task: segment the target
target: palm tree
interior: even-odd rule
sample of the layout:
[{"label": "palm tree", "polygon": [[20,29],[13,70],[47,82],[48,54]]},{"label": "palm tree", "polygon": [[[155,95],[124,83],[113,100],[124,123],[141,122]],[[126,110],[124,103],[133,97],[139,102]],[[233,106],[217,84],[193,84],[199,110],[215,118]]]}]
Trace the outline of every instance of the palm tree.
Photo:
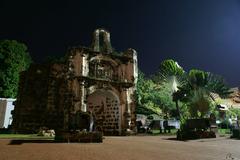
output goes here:
[{"label": "palm tree", "polygon": [[[185,72],[181,66],[179,66],[177,62],[171,59],[164,60],[161,64],[159,68],[159,72],[153,77],[153,81],[159,85],[160,91],[160,92],[164,90],[166,92],[165,96],[169,96],[168,98],[168,102],[169,100],[176,104],[177,116],[179,119],[180,115],[180,111],[178,102],[179,100],[179,87],[185,85],[186,80],[185,82],[186,75],[185,77]],[[171,106],[165,106],[169,108]]]},{"label": "palm tree", "polygon": [[223,78],[223,77],[208,72],[207,81],[208,82],[206,86],[207,89],[211,92],[216,93],[222,98],[226,98],[233,92],[231,91],[230,90],[230,89],[226,84]]},{"label": "palm tree", "polygon": [[[228,88],[224,82],[223,78],[221,77],[208,72],[206,72],[199,70],[193,69],[189,72],[186,85],[182,86],[180,89],[178,94],[173,96],[177,97],[178,100],[187,102],[189,107],[189,110],[192,114],[195,109],[195,112],[200,111],[201,115],[202,118],[205,113],[208,113],[206,111],[210,109],[210,103],[211,93],[216,93],[220,95],[222,97],[227,97],[231,92],[230,93],[230,88]],[[196,117],[196,113],[193,114],[195,118]]]}]

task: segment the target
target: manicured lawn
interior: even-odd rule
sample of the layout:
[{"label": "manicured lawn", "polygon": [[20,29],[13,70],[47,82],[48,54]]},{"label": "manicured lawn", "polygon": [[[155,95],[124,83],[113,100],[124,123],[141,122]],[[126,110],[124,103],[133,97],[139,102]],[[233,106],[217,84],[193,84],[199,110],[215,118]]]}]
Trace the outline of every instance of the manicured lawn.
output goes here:
[{"label": "manicured lawn", "polygon": [[[158,130],[152,130],[152,134],[155,135],[176,135],[177,131],[177,129],[171,129],[171,133],[160,133],[160,131]],[[230,129],[220,129],[219,127],[218,132],[218,134],[221,136],[226,136],[231,134],[231,133]]]},{"label": "manicured lawn", "polygon": [[218,132],[218,134],[221,135],[227,135],[231,134],[231,133],[230,129],[220,129],[219,127]]},{"label": "manicured lawn", "polygon": [[164,133],[164,131],[163,129],[161,134],[160,131],[161,130],[152,130],[152,134],[155,135],[176,135],[177,129],[171,129],[171,133]]},{"label": "manicured lawn", "polygon": [[51,137],[47,137],[37,136],[37,134],[0,134],[0,139],[55,139]]}]

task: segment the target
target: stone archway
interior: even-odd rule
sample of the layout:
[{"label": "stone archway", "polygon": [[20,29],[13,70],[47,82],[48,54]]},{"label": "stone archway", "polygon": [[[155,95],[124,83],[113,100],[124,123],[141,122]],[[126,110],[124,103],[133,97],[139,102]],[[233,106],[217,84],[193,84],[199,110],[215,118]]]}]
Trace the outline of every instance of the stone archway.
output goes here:
[{"label": "stone archway", "polygon": [[106,135],[119,135],[121,130],[120,109],[120,103],[119,98],[113,91],[104,89],[99,89],[87,96],[87,109],[88,111],[92,111],[95,118],[95,128],[100,131],[102,131]]}]

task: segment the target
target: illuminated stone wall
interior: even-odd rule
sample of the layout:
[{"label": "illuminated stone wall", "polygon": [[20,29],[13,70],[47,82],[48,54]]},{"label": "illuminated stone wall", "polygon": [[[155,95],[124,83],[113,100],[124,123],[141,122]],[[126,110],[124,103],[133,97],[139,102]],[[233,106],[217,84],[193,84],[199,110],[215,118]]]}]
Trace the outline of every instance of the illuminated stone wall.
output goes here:
[{"label": "illuminated stone wall", "polygon": [[110,37],[110,33],[102,29],[97,29],[93,35],[93,43],[91,48],[83,47],[73,47],[68,51],[65,62],[46,65],[32,65],[29,70],[23,73],[20,82],[19,92],[14,113],[14,125],[16,130],[36,130],[42,126],[59,130],[68,130],[71,123],[71,119],[79,112],[92,112],[95,119],[95,128],[107,135],[123,135],[126,131],[135,130],[135,108],[136,104],[134,95],[137,78],[137,58],[136,51],[129,48],[126,52],[118,53],[111,48]]}]

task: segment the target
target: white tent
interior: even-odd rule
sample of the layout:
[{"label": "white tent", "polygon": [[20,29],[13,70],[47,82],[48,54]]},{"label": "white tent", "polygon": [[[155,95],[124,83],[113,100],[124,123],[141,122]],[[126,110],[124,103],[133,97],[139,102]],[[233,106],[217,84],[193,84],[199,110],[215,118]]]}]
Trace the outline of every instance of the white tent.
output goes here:
[{"label": "white tent", "polygon": [[12,116],[11,111],[15,109],[14,108],[13,102],[17,99],[5,98],[0,98],[0,128],[8,128],[9,124],[10,126],[12,122]]}]

